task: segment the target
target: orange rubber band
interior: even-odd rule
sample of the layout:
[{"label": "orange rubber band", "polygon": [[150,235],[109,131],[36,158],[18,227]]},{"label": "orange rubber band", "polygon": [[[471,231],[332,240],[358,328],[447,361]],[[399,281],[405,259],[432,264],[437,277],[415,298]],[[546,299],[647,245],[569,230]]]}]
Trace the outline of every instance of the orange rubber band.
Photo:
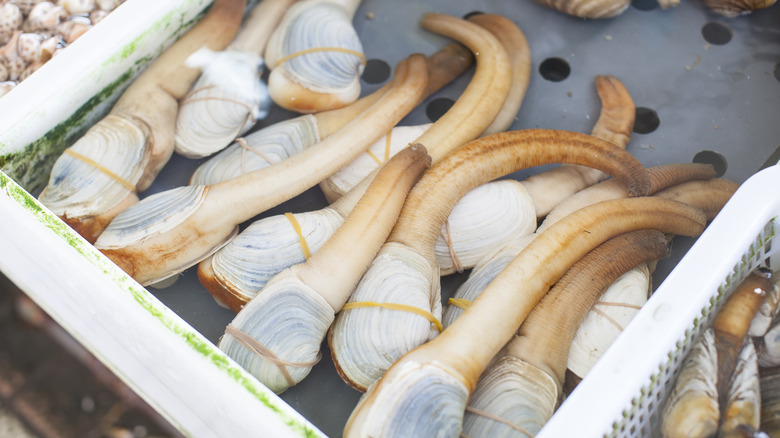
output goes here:
[{"label": "orange rubber band", "polygon": [[396,303],[381,303],[360,301],[362,302],[350,302],[345,304],[342,308],[342,310],[346,310],[359,308],[378,307],[387,309],[404,311],[416,314],[425,318],[437,327],[439,332],[443,331],[443,326],[436,317],[429,312],[426,311],[417,307]]},{"label": "orange rubber band", "polygon": [[85,163],[99,170],[106,175],[124,187],[132,192],[136,191],[135,185],[130,183],[117,174],[110,170],[88,157],[78,153],[69,148],[65,149],[64,153]]},{"label": "orange rubber band", "polygon": [[351,54],[360,58],[362,66],[366,66],[366,58],[364,54],[358,51],[346,48],[338,47],[315,47],[307,49],[292,53],[283,57],[276,62],[276,66],[280,65],[287,61],[296,57],[318,52],[328,51],[333,52],[337,52]]},{"label": "orange rubber band", "polygon": [[460,298],[449,298],[448,303],[455,306],[465,310],[466,309],[472,304],[472,301]]},{"label": "orange rubber band", "polygon": [[291,223],[295,231],[299,237],[301,247],[304,254],[305,259],[307,260],[311,257],[311,253],[308,245],[302,233],[302,230],[299,223],[292,213],[284,213],[284,215]]}]

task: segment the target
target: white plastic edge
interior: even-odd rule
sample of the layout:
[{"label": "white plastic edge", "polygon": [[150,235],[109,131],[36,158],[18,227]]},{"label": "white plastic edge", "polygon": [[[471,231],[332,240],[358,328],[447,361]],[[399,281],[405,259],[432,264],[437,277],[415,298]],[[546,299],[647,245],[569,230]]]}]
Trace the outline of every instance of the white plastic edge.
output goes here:
[{"label": "white plastic edge", "polygon": [[780,184],[780,166],[776,165],[757,173],[744,183],[690,249],[602,358],[560,407],[556,413],[536,437],[543,438],[571,436],[594,437],[607,435],[612,432],[614,422],[622,420],[624,411],[630,409],[632,400],[640,395],[641,389],[668,359],[667,353],[684,334],[686,330],[722,284],[769,221],[780,214],[780,197],[775,190]]},{"label": "white plastic edge", "polygon": [[186,436],[201,437],[234,437],[269,436],[280,437],[325,436],[309,422],[272,392],[266,388],[136,282],[38,203],[0,171],[0,270],[59,324],[147,402]]},{"label": "white plastic edge", "polygon": [[67,48],[44,65],[0,100],[0,131],[2,138],[0,153],[7,154],[19,151],[42,136],[71,115],[72,111],[80,107],[139,61],[148,56],[156,57],[165,47],[173,42],[171,38],[179,29],[181,23],[188,23],[214,0],[132,0],[121,4],[114,13],[110,14]]}]

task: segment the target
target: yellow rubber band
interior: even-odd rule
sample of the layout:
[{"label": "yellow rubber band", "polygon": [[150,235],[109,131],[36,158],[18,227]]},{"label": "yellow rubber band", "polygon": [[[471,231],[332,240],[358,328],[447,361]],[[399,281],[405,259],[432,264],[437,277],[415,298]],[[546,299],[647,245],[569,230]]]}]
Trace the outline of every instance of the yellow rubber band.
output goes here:
[{"label": "yellow rubber band", "polygon": [[276,61],[276,65],[278,66],[291,59],[300,56],[313,53],[326,51],[335,52],[345,53],[354,55],[360,58],[362,65],[366,66],[366,58],[364,54],[358,51],[346,48],[338,47],[314,47],[289,54]]},{"label": "yellow rubber band", "polygon": [[391,130],[386,134],[385,149],[384,162],[388,161],[390,157],[391,147],[391,142],[392,130]]},{"label": "yellow rubber band", "polygon": [[298,235],[300,240],[300,244],[305,258],[307,260],[311,257],[311,253],[309,249],[308,245],[302,233],[302,230],[297,220],[292,213],[284,213],[284,216],[289,220],[293,227],[295,231]]},{"label": "yellow rubber band", "polygon": [[601,301],[597,301],[594,305],[612,306],[617,307],[623,307],[632,309],[641,310],[641,306],[628,303],[614,302]]},{"label": "yellow rubber band", "polygon": [[470,306],[472,302],[468,300],[460,298],[449,298],[448,303],[465,310],[466,309]]},{"label": "yellow rubber band", "polygon": [[90,158],[76,152],[69,148],[65,149],[64,153],[85,163],[97,169],[124,187],[134,193],[136,189],[135,185],[130,183],[118,175],[95,161]]},{"label": "yellow rubber band", "polygon": [[372,157],[377,163],[378,165],[382,165],[383,164],[382,160],[381,160],[369,149],[370,150],[366,150],[366,153]]},{"label": "yellow rubber band", "polygon": [[362,301],[360,302],[350,302],[345,304],[342,308],[342,310],[346,310],[359,308],[378,307],[387,309],[404,311],[416,314],[425,318],[437,327],[439,332],[443,331],[443,327],[439,320],[429,312],[426,311],[417,307],[396,303],[382,303]]}]

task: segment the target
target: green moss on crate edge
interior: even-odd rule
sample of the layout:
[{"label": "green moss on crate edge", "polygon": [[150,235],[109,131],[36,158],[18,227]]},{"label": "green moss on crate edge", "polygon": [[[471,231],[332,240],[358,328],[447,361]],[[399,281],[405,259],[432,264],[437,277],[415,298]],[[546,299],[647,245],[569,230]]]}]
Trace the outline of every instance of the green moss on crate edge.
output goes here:
[{"label": "green moss on crate edge", "polygon": [[95,247],[87,242],[66,224],[50,212],[31,195],[7,175],[0,171],[0,189],[31,214],[42,224],[51,230],[107,275],[123,289],[131,294],[135,300],[152,316],[159,321],[169,330],[181,338],[195,351],[208,360],[218,369],[223,372],[242,386],[258,400],[282,418],[289,427],[305,437],[320,437],[319,433],[298,420],[285,414],[284,410],[271,401],[267,393],[250,380],[243,369],[230,363],[225,354],[192,329],[181,324],[166,314],[167,308],[161,308],[162,304],[147,290],[139,287],[123,272],[102,255]]}]

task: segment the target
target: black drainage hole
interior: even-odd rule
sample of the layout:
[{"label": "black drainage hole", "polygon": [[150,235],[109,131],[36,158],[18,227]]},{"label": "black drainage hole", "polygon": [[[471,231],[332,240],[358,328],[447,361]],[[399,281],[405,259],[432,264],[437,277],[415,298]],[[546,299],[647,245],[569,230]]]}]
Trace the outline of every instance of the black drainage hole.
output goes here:
[{"label": "black drainage hole", "polygon": [[559,58],[549,58],[544,60],[539,67],[539,71],[542,76],[549,81],[558,82],[562,81],[568,77],[570,73],[570,66],[566,60]]},{"label": "black drainage hole", "polygon": [[648,11],[653,10],[659,8],[658,0],[632,0],[631,4],[633,8],[643,11]]},{"label": "black drainage hole", "polygon": [[707,42],[716,45],[725,45],[732,39],[732,32],[730,28],[723,24],[715,22],[706,23],[702,28],[702,35]]},{"label": "black drainage hole", "polygon": [[715,170],[716,177],[720,177],[724,175],[727,169],[728,165],[726,158],[722,155],[716,152],[708,150],[704,150],[699,152],[694,156],[692,161],[695,163],[712,164]]},{"label": "black drainage hole", "polygon": [[779,62],[775,64],[774,72],[774,76],[776,79],[776,80],[780,81],[780,62]]},{"label": "black drainage hole", "polygon": [[645,134],[650,133],[656,130],[660,124],[660,120],[656,111],[645,107],[637,107],[635,111],[635,121],[633,129],[634,133]]},{"label": "black drainage hole", "polygon": [[378,84],[384,82],[389,78],[391,71],[389,64],[382,60],[376,59],[369,59],[367,62],[361,77],[364,82],[371,84]]},{"label": "black drainage hole", "polygon": [[467,19],[466,20],[473,16],[484,14],[484,12],[480,11],[473,11],[468,13],[463,16],[463,19]]},{"label": "black drainage hole", "polygon": [[426,115],[431,122],[435,122],[451,108],[454,103],[453,99],[445,98],[437,98],[428,103],[426,107]]}]

